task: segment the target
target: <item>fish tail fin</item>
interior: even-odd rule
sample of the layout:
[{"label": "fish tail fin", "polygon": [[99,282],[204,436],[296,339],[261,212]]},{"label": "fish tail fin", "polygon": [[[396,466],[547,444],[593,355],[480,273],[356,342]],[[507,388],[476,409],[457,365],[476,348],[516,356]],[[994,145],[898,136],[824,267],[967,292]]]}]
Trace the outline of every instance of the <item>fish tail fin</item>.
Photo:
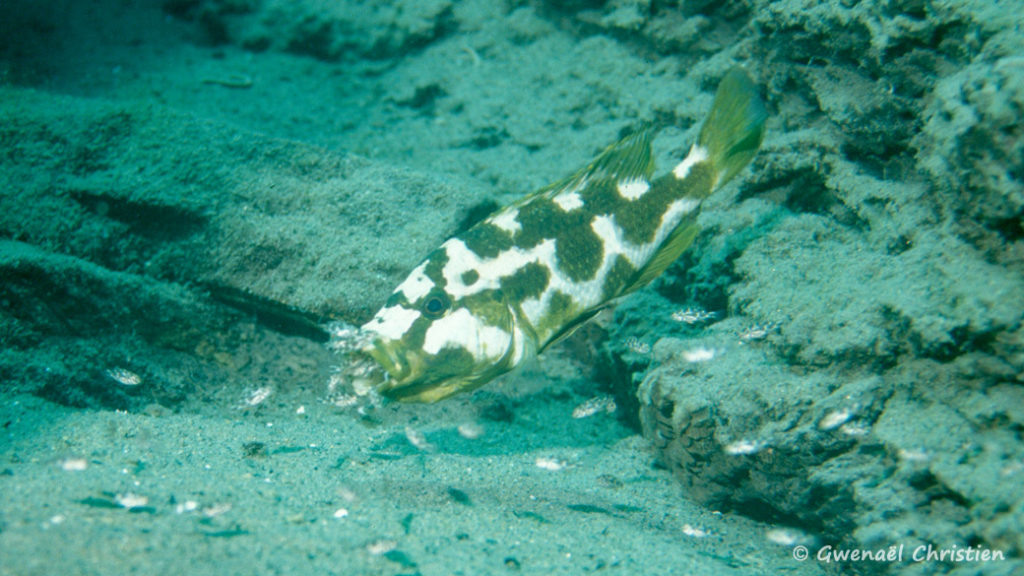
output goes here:
[{"label": "fish tail fin", "polygon": [[764,123],[768,114],[757,88],[747,74],[741,68],[733,68],[725,76],[720,83],[710,112],[700,132],[698,143],[705,150],[716,175],[715,188],[724,185],[746,166],[757,152],[763,139]]}]

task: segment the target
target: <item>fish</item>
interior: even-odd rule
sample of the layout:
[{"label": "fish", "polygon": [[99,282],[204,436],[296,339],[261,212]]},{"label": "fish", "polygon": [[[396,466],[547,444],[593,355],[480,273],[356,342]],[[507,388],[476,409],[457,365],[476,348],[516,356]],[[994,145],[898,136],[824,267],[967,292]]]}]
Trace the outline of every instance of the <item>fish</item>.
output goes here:
[{"label": "fish", "polygon": [[359,393],[372,392],[388,399],[409,402],[433,402],[475,389],[523,364],[566,336],[614,302],[651,282],[692,245],[699,231],[697,217],[702,201],[736,176],[759,151],[768,114],[755,84],[740,67],[724,74],[696,142],[673,169],[655,178],[650,129],[641,129],[611,145],[582,169],[501,209],[465,231],[448,239],[424,258],[395,289],[377,313],[357,331],[347,330],[336,348],[347,351],[341,377]]}]

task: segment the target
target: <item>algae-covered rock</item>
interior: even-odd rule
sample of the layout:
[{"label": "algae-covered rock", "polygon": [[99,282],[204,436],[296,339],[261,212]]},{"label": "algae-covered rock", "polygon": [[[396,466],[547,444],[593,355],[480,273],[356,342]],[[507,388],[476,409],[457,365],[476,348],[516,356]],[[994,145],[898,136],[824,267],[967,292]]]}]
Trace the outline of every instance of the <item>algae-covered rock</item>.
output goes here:
[{"label": "algae-covered rock", "polygon": [[925,125],[914,142],[919,149],[920,166],[944,189],[949,191],[948,209],[958,214],[957,224],[967,237],[1002,261],[1020,261],[1021,253],[1012,247],[1024,237],[1024,135],[1020,121],[1024,108],[1024,51],[1011,55],[1006,55],[993,62],[981,60],[940,80],[924,112]]}]

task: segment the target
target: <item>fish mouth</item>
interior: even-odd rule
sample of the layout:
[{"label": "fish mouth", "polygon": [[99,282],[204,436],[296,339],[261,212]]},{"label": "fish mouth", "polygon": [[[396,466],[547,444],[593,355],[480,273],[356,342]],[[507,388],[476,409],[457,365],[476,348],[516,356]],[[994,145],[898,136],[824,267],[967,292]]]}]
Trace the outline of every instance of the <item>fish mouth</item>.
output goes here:
[{"label": "fish mouth", "polygon": [[430,402],[448,395],[438,396],[435,390],[439,385],[443,385],[443,379],[425,377],[423,363],[401,352],[400,343],[381,338],[375,334],[347,326],[333,331],[330,347],[342,355],[342,360],[331,380],[331,393],[341,387],[343,396],[360,398],[369,397],[375,404],[382,397],[392,400],[411,402]]},{"label": "fish mouth", "polygon": [[[516,348],[511,344],[501,356],[484,361],[465,357],[450,357],[440,361],[437,356],[426,358],[414,353],[410,354],[401,349],[396,350],[387,341],[379,341],[368,352],[390,377],[378,385],[376,391],[389,399],[405,402],[433,403],[457,394],[475,390],[513,367]],[[468,354],[464,349],[442,349],[441,353]]]},{"label": "fish mouth", "polygon": [[386,338],[369,330],[351,328],[332,340],[331,347],[341,352],[344,358],[336,379],[358,397],[384,398],[405,402],[433,403],[459,393],[473,390],[511,369],[516,362],[517,341],[513,340],[498,356],[483,360],[462,348],[446,347],[436,354],[427,354],[407,347],[403,341]]},{"label": "fish mouth", "polygon": [[375,391],[388,399],[406,402],[419,402],[432,403],[456,393],[463,385],[463,379],[442,374],[431,374],[422,360],[413,354],[401,354],[398,346],[393,342],[377,339],[364,352],[374,359],[386,376],[382,382],[377,383]]}]

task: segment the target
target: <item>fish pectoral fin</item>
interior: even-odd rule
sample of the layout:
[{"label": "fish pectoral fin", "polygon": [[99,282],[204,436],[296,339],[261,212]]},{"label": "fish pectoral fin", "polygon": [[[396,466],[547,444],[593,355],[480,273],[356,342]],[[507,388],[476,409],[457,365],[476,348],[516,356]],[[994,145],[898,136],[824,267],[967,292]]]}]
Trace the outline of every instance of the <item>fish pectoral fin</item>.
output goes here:
[{"label": "fish pectoral fin", "polygon": [[655,278],[659,276],[692,244],[700,229],[692,217],[687,217],[673,230],[660,248],[644,267],[640,269],[632,283],[626,287],[622,294],[627,294],[645,286]]},{"label": "fish pectoral fin", "polygon": [[583,313],[578,316],[561,328],[546,341],[537,352],[541,353],[549,347],[569,337],[579,328],[597,315],[606,308],[607,304]]},{"label": "fish pectoral fin", "polygon": [[642,179],[650,181],[655,168],[651,146],[651,129],[643,128],[621,139],[607,148],[590,163],[572,175],[541,190],[540,193],[551,197],[563,191],[575,188],[586,181],[598,178],[612,178],[617,181],[625,181]]}]

